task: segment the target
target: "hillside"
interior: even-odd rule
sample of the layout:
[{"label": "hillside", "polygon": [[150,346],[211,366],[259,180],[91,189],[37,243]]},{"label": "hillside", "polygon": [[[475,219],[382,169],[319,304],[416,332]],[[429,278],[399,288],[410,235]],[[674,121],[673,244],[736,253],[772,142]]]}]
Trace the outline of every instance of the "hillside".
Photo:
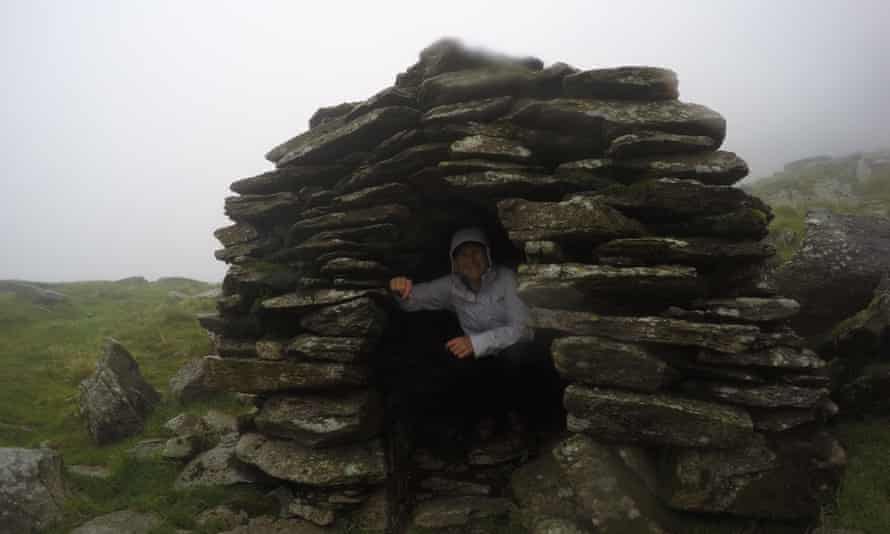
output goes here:
[{"label": "hillside", "polygon": [[837,212],[886,216],[890,216],[890,149],[875,152],[857,153],[835,158],[824,156],[811,157],[786,164],[783,170],[769,177],[753,180],[749,183],[742,185],[742,189],[761,198],[774,209],[775,218],[770,226],[769,240],[775,244],[779,252],[777,260],[783,261],[789,258],[798,247],[803,235],[805,214],[808,209],[817,207],[830,209]]}]

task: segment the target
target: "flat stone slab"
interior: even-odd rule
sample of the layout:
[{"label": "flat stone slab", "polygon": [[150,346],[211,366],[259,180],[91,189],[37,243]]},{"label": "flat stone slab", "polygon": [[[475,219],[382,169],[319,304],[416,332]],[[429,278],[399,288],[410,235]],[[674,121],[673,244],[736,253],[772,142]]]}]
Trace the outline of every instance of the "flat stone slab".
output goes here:
[{"label": "flat stone slab", "polygon": [[762,408],[811,408],[827,397],[829,393],[827,389],[814,389],[782,384],[760,385],[749,385],[696,381],[690,381],[683,384],[684,389],[692,394],[703,395],[731,404]]},{"label": "flat stone slab", "polygon": [[513,98],[509,96],[504,96],[465,102],[462,102],[435,107],[427,111],[420,119],[422,125],[439,124],[454,122],[488,122],[506,113],[512,104]]},{"label": "flat stone slab", "polygon": [[313,391],[329,389],[357,387],[367,384],[368,372],[365,367],[341,363],[327,362],[304,362],[252,360],[207,356],[203,359],[207,370],[203,383],[207,388],[219,391],[227,391],[247,393],[265,393],[288,390]]},{"label": "flat stone slab", "polygon": [[258,473],[251,467],[241,462],[236,456],[235,452],[238,439],[238,434],[230,434],[223,437],[217,446],[202,453],[189,462],[178,476],[174,484],[175,489],[186,489],[198,487],[229,486],[248,483],[255,483],[258,479]]},{"label": "flat stone slab", "polygon": [[518,294],[527,305],[554,308],[565,308],[585,302],[592,296],[611,295],[644,295],[649,296],[695,295],[700,293],[700,282],[693,267],[663,265],[648,267],[619,267],[574,263],[559,263],[555,264],[520,264],[518,276],[519,281]]},{"label": "flat stone slab", "polygon": [[627,237],[639,237],[647,232],[640,223],[623,215],[601,201],[583,197],[574,197],[570,200],[562,202],[534,202],[517,199],[504,200],[498,203],[499,218],[513,241],[570,240],[582,240],[599,241]]},{"label": "flat stone slab", "polygon": [[676,99],[678,95],[678,83],[676,73],[672,70],[654,67],[640,66],[624,66],[620,67],[588,70],[570,74],[563,78],[564,95],[571,98],[595,98],[610,99],[653,100]]},{"label": "flat stone slab", "polygon": [[599,440],[621,443],[679,447],[697,447],[720,448],[733,447],[753,433],[753,424],[749,415],[744,410],[719,404],[659,394],[643,394],[586,387],[574,384],[565,389],[564,403],[568,413],[567,424],[570,431],[587,434]]},{"label": "flat stone slab", "polygon": [[661,343],[666,345],[693,346],[711,349],[719,352],[736,353],[746,351],[759,341],[758,335],[760,331],[756,326],[748,325],[700,323],[657,317],[640,317],[600,316],[592,313],[532,308],[532,327],[560,332],[568,335],[601,336],[620,341]]},{"label": "flat stone slab", "polygon": [[223,246],[228,247],[234,245],[250,242],[259,239],[261,235],[255,226],[249,223],[237,223],[232,225],[220,228],[214,231],[214,235],[220,242]]},{"label": "flat stone slab", "polygon": [[637,344],[624,343],[601,337],[589,336],[574,336],[555,339],[551,346],[551,353],[556,369],[564,379],[596,386],[603,386],[650,392],[658,390],[671,383],[678,377],[678,373],[654,353],[645,347]]},{"label": "flat stone slab", "polygon": [[793,299],[781,298],[738,297],[729,299],[712,299],[694,302],[688,309],[673,307],[667,311],[666,316],[694,320],[715,321],[772,322],[786,320],[796,315],[800,309],[799,303]]},{"label": "flat stone slab", "polygon": [[757,210],[765,214],[771,214],[770,208],[758,198],[752,196],[740,189],[723,185],[708,185],[698,181],[674,178],[658,178],[639,182],[623,188],[612,188],[593,195],[597,199],[624,212],[648,219],[721,215],[741,209]]},{"label": "flat stone slab", "polygon": [[524,68],[503,66],[499,68],[489,68],[469,69],[443,73],[424,80],[419,89],[418,98],[422,109],[428,109],[450,104],[504,96],[527,94],[533,91],[537,78],[534,72]]},{"label": "flat stone slab", "polygon": [[412,526],[421,528],[438,529],[466,526],[477,520],[505,517],[512,511],[513,505],[509,500],[501,498],[470,496],[463,496],[459,497],[445,497],[422,502],[415,508],[412,520]]},{"label": "flat stone slab", "polygon": [[707,136],[721,144],[725,136],[726,122],[720,114],[704,106],[671,100],[649,102],[622,100],[570,99],[558,98],[551,100],[530,102],[511,114],[511,119],[520,125],[532,128],[540,128],[572,133],[584,131],[587,136],[600,140],[601,149],[605,149],[612,139],[626,134],[653,130],[682,135]]},{"label": "flat stone slab", "polygon": [[373,294],[379,295],[380,292],[365,290],[323,289],[307,289],[263,300],[261,304],[263,308],[271,310],[284,310],[296,312],[304,312],[324,306],[346,302]]},{"label": "flat stone slab", "polygon": [[719,143],[714,139],[707,136],[696,136],[673,134],[655,131],[642,131],[620,136],[612,140],[606,152],[606,156],[617,159],[626,159],[647,156],[683,153],[692,153],[717,150]]},{"label": "flat stone slab", "polygon": [[330,186],[348,171],[340,165],[294,165],[238,180],[231,184],[230,188],[233,192],[243,195],[260,195],[284,192],[295,192],[305,186]]},{"label": "flat stone slab", "polygon": [[225,214],[234,221],[238,222],[259,223],[290,218],[297,214],[304,203],[304,199],[293,193],[287,192],[268,194],[252,194],[225,198]]},{"label": "flat stone slab", "polygon": [[613,240],[596,248],[594,254],[600,263],[611,265],[641,265],[685,264],[707,266],[726,263],[756,262],[775,256],[775,247],[769,244],[757,241],[746,241],[738,242],[709,238],[642,237]]},{"label": "flat stone slab", "polygon": [[449,158],[449,143],[426,143],[407,147],[385,159],[360,167],[337,187],[347,191],[353,191],[371,186],[375,186],[387,181],[399,182],[421,170],[428,167],[434,167],[440,162]]},{"label": "flat stone slab", "polygon": [[530,162],[533,157],[532,151],[515,140],[481,135],[475,135],[456,141],[450,145],[450,155],[454,159],[478,158],[526,163]]},{"label": "flat stone slab", "polygon": [[371,339],[359,337],[328,337],[303,334],[293,339],[286,347],[287,353],[299,359],[305,359],[351,363],[363,360],[371,350],[373,344]]},{"label": "flat stone slab", "polygon": [[397,224],[403,222],[409,217],[411,212],[407,207],[397,204],[389,204],[341,212],[329,213],[298,221],[292,225],[289,231],[289,237],[295,240],[327,230],[332,230],[344,228],[352,228],[375,224]]},{"label": "flat stone slab", "polygon": [[279,167],[291,164],[302,164],[325,163],[350,153],[368,149],[395,133],[413,126],[419,121],[420,113],[416,110],[402,106],[392,106],[373,110],[350,122],[342,118],[334,119],[295,137],[271,150],[265,157]]},{"label": "flat stone slab", "polygon": [[238,459],[255,466],[273,477],[288,481],[311,486],[374,485],[384,482],[386,476],[385,454],[380,441],[374,441],[334,448],[314,449],[303,447],[291,441],[274,439],[255,433],[249,433],[241,436],[237,446]]},{"label": "flat stone slab", "polygon": [[474,198],[484,198],[492,200],[521,197],[542,198],[561,198],[565,193],[577,191],[581,188],[576,181],[560,178],[534,171],[514,170],[493,170],[487,171],[448,175],[441,178],[450,191]]},{"label": "flat stone slab", "polygon": [[700,351],[696,357],[698,361],[712,365],[748,366],[785,369],[824,369],[828,363],[811,350],[792,347],[777,346],[759,351],[730,354],[707,351]]},{"label": "flat stone slab", "polygon": [[300,319],[300,326],[311,332],[321,336],[338,336],[362,338],[377,338],[382,332],[388,320],[388,314],[370,298],[363,297],[331,306],[324,307],[312,312],[308,313]]},{"label": "flat stone slab", "polygon": [[372,390],[361,390],[340,394],[288,396],[274,396],[265,400],[254,420],[258,431],[269,436],[291,439],[304,446],[312,448],[323,448],[358,441],[365,441],[380,431],[382,419],[382,407],[380,399]]},{"label": "flat stone slab", "polygon": [[557,174],[565,174],[584,169],[599,168],[602,173],[623,183],[631,184],[646,180],[658,178],[669,178],[695,180],[708,185],[730,186],[748,175],[749,169],[747,163],[732,152],[718,151],[716,152],[701,152],[690,154],[672,154],[625,159],[595,159],[564,163],[557,168]]}]

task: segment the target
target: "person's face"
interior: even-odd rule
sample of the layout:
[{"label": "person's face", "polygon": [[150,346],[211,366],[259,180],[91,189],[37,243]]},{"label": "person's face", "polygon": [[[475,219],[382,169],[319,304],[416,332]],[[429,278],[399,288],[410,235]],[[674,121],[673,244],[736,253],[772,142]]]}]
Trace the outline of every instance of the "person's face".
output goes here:
[{"label": "person's face", "polygon": [[476,243],[464,243],[455,251],[454,258],[456,271],[468,279],[475,281],[481,279],[482,275],[489,267],[484,245]]}]

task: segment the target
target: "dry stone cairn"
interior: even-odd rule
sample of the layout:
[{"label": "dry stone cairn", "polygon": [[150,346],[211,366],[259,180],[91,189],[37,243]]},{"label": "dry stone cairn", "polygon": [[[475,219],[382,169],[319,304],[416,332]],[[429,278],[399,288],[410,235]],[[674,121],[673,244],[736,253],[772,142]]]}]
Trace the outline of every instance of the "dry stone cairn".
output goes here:
[{"label": "dry stone cairn", "polygon": [[[234,182],[224,210],[234,223],[214,233],[223,246],[215,256],[229,264],[216,314],[201,317],[202,325],[215,335],[217,354],[204,358],[202,379],[207,387],[259,395],[254,431],[240,435],[235,455],[283,483],[292,514],[325,526],[351,515],[371,501],[388,508],[372,529],[397,529],[395,518],[406,515],[397,457],[374,369],[381,337],[396,315],[385,289],[389,276],[425,272],[444,261],[449,233],[468,222],[483,224],[518,260],[519,292],[533,311],[537,340],[548,344],[553,363],[565,382],[566,429],[576,440],[562,445],[557,460],[568,466],[592,463],[572,458],[593,446],[635,447],[658,465],[658,476],[649,489],[670,511],[769,520],[805,521],[814,518],[838,481],[844,452],[821,426],[831,407],[825,363],[786,324],[800,308],[764,281],[760,267],[775,251],[761,240],[773,215],[763,202],[732,186],[749,172],[741,157],[719,149],[725,135],[725,118],[707,107],[678,100],[678,82],[672,70],[648,67],[624,67],[579,71],[560,62],[545,68],[540,60],[482,54],[445,39],[422,51],[418,62],[369,100],[320,109],[310,120],[310,129],[273,148],[266,156],[276,169]],[[503,501],[480,503],[463,496],[453,524],[428,522],[420,526],[458,527],[477,514],[503,515],[512,507]],[[574,517],[548,518],[542,524],[591,533],[597,522],[593,503],[578,502]],[[575,500],[594,494],[575,487]]]}]

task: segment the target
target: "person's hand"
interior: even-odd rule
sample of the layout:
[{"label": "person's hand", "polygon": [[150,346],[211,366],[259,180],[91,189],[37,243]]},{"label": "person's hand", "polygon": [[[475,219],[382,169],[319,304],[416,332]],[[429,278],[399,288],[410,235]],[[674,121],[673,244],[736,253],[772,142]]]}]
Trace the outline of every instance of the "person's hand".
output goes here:
[{"label": "person's hand", "polygon": [[452,339],[446,343],[446,347],[456,358],[463,359],[471,356],[475,353],[470,338],[467,336],[463,336]]},{"label": "person's hand", "polygon": [[389,287],[390,291],[405,300],[410,294],[413,287],[413,283],[411,279],[404,277],[395,277],[390,280]]}]

